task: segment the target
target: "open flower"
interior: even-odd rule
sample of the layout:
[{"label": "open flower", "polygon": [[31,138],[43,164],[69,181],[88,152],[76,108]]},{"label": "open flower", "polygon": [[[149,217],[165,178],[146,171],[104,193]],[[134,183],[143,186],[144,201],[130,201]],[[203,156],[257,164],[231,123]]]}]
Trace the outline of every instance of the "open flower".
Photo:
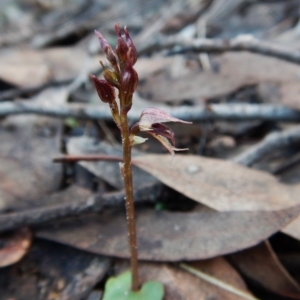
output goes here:
[{"label": "open flower", "polygon": [[168,127],[160,123],[169,122],[177,122],[182,123],[191,124],[191,122],[184,121],[177,118],[173,117],[167,113],[159,109],[155,108],[147,108],[142,111],[139,121],[131,127],[131,134],[132,140],[135,144],[136,142],[135,134],[139,131],[144,131],[148,133],[158,140],[174,157],[176,151],[184,151],[189,149],[179,149],[175,147],[175,135],[173,131]]}]

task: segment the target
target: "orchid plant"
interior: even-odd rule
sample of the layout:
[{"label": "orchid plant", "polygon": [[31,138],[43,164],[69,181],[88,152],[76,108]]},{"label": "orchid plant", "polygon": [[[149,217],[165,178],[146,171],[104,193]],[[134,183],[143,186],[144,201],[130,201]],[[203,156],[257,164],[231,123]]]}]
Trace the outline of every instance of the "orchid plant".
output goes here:
[{"label": "orchid plant", "polygon": [[133,67],[137,60],[138,56],[136,48],[125,26],[123,35],[118,24],[114,26],[117,35],[117,45],[115,51],[99,32],[94,31],[99,40],[101,48],[105,54],[107,61],[105,65],[101,60],[100,63],[103,68],[103,75],[104,79],[99,79],[93,75],[90,76],[101,100],[109,105],[113,119],[120,130],[122,139],[123,155],[123,163],[120,165],[121,173],[124,182],[128,233],[131,259],[131,292],[138,292],[140,287],[138,268],[137,235],[136,232],[132,177],[131,158],[131,149],[133,145],[143,143],[146,139],[136,135],[139,132],[145,132],[156,138],[174,157],[175,151],[188,150],[175,148],[175,143],[174,132],[162,123],[167,122],[191,123],[173,117],[167,113],[157,108],[147,108],[142,111],[139,121],[130,128],[129,128],[127,115],[132,106],[132,99],[138,83],[138,75],[136,71]]}]

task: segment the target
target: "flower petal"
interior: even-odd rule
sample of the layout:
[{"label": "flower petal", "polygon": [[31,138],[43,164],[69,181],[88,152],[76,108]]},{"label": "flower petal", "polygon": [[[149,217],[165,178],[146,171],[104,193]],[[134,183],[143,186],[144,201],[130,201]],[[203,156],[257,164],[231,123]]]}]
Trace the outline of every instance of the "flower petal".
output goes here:
[{"label": "flower petal", "polygon": [[151,128],[145,127],[147,128],[143,128],[143,126],[139,126],[140,131],[150,131],[158,135],[160,135],[166,137],[168,140],[169,138],[174,146],[175,142],[175,135],[173,131],[168,127],[160,123],[155,123],[153,124],[152,124]]},{"label": "flower petal", "polygon": [[138,136],[134,135],[136,136],[133,136],[131,143],[133,144],[131,144],[132,146],[137,145],[143,143],[147,140],[149,139]]},{"label": "flower petal", "polygon": [[188,148],[180,149],[173,146],[172,145],[166,137],[156,134],[150,131],[147,131],[147,132],[159,141],[171,154],[173,157],[175,154],[174,150],[175,151],[184,151],[188,150]]},{"label": "flower petal", "polygon": [[171,115],[164,111],[157,108],[147,108],[142,111],[139,123],[140,127],[145,128],[150,128],[152,124],[158,123],[169,122],[176,122],[190,124],[193,122],[187,122],[171,116]]}]

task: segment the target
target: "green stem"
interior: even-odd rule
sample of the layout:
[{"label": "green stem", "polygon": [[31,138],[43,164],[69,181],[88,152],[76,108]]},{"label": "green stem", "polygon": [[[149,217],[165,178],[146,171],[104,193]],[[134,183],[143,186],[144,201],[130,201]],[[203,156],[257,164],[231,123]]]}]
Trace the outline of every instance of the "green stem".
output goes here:
[{"label": "green stem", "polygon": [[124,182],[125,193],[126,197],[125,199],[126,203],[126,211],[128,234],[129,244],[131,257],[130,260],[131,265],[132,287],[131,286],[132,291],[138,291],[139,289],[138,261],[137,240],[134,203],[133,194],[132,169],[131,164],[131,147],[129,131],[128,125],[127,112],[123,112],[121,115],[121,131],[122,135],[123,157],[123,162],[121,170]]}]

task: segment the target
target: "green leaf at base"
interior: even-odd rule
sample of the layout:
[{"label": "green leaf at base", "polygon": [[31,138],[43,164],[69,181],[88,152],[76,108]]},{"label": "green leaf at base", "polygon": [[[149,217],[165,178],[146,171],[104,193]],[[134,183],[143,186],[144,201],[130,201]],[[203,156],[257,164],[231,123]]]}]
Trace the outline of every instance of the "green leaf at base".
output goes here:
[{"label": "green leaf at base", "polygon": [[153,281],[149,281],[143,284],[142,288],[137,292],[133,292],[129,289],[131,289],[131,275],[130,270],[116,277],[112,277],[106,282],[103,300],[162,300],[164,295],[163,285],[161,283]]}]

